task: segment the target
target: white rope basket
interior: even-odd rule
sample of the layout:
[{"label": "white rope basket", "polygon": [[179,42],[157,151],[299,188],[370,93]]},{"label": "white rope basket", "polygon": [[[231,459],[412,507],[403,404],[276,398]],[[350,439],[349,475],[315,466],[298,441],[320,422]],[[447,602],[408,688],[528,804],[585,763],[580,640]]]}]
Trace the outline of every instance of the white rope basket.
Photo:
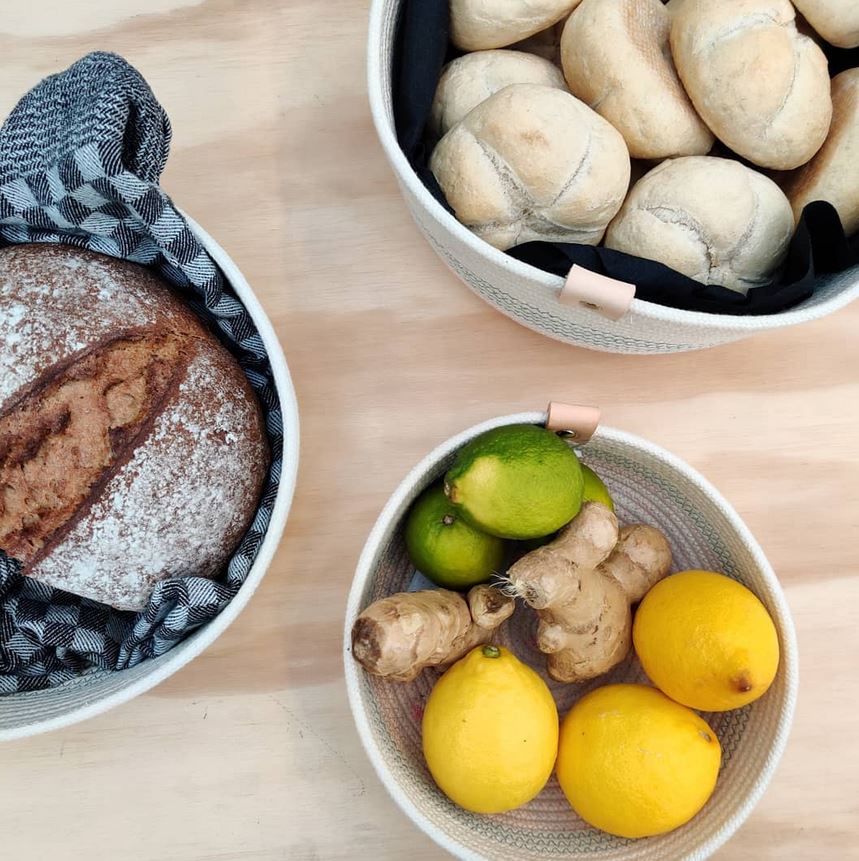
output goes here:
[{"label": "white rope basket", "polygon": [[561,341],[601,351],[630,354],[655,354],[698,350],[736,341],[759,333],[821,318],[847,305],[859,295],[859,265],[839,274],[820,278],[814,295],[795,309],[778,314],[755,316],[731,316],[676,310],[633,298],[629,311],[619,320],[612,320],[580,304],[564,304],[559,298],[565,280],[516,260],[479,239],[451,215],[428,192],[407,161],[396,138],[392,98],[392,60],[395,34],[401,0],[372,0],[368,50],[368,86],[371,109],[379,138],[414,220],[437,254],[471,289],[499,311],[531,329]]},{"label": "white rope basket", "polygon": [[270,525],[246,579],[233,599],[219,615],[161,657],[146,661],[133,668],[119,672],[93,671],[55,688],[0,697],[0,741],[6,741],[68,726],[99,714],[128,701],[150,689],[176,672],[214,642],[235,619],[248,602],[268,569],[279,543],[288,515],[294,493],[299,457],[299,423],[296,397],[283,352],[274,329],[244,276],[229,256],[195,221],[185,214],[192,230],[219,266],[256,325],[267,351],[281,405],[284,426],[283,469]]},{"label": "white rope basket", "polygon": [[[451,803],[436,787],[424,763],[421,748],[421,714],[438,673],[427,669],[413,683],[401,684],[367,675],[351,656],[351,628],[360,612],[376,599],[408,589],[415,574],[402,540],[404,514],[420,493],[443,475],[460,447],[487,429],[518,423],[544,424],[547,417],[543,412],[500,417],[472,428],[440,445],[408,475],[390,499],[372,530],[360,559],[348,602],[344,635],[345,674],[351,709],[363,744],[380,779],[399,806],[427,835],[461,859],[615,861],[698,861],[708,857],[740,827],[762,795],[783,753],[794,713],[798,683],[798,659],[794,627],[782,590],[765,556],[735,511],[704,478],[671,454],[639,438],[604,427],[581,450],[583,457],[607,483],[622,522],[644,522],[656,525],[668,536],[674,555],[674,570],[701,568],[720,571],[745,583],[763,602],[775,621],[781,645],[781,661],[775,683],[761,699],[742,709],[704,716],[718,735],[723,749],[723,765],[715,792],[703,810],[688,824],[666,835],[635,841],[617,838],[587,826],[569,807],[554,777],[538,798],[521,809],[497,816],[474,816]],[[608,675],[581,686],[549,682],[563,717],[576,699],[588,691],[611,682],[647,681],[634,655]],[[499,639],[532,667],[542,671],[546,659],[533,646],[534,615],[519,607]]]}]

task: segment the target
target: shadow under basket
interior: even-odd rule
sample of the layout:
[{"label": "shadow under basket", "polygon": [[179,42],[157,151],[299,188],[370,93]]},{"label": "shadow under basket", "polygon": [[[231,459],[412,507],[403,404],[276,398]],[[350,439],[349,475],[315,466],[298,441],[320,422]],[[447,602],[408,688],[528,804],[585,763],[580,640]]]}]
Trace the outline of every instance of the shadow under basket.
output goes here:
[{"label": "shadow under basket", "polygon": [[235,596],[219,615],[178,644],[163,656],[145,661],[133,668],[113,672],[94,670],[54,688],[0,696],[0,741],[10,740],[64,727],[92,717],[130,700],[166,679],[210,646],[235,619],[246,605],[265,574],[277,548],[289,513],[295,486],[299,454],[299,426],[297,402],[286,361],[275,331],[244,276],[224,250],[192,219],[185,214],[190,227],[218,265],[240,301],[252,318],[267,352],[280,402],[283,424],[283,464],[277,496],[268,529],[245,581]]},{"label": "shadow under basket", "polygon": [[[367,675],[351,656],[351,628],[359,613],[375,600],[408,589],[415,573],[402,540],[404,517],[417,495],[442,476],[463,444],[493,427],[521,423],[546,424],[546,413],[527,413],[499,418],[476,426],[443,444],[417,466],[394,493],[374,527],[361,556],[349,600],[344,634],[345,670],[350,703],[362,742],[382,782],[403,811],[426,833],[455,856],[465,859],[563,859],[629,861],[633,859],[702,859],[708,857],[738,829],[762,795],[784,750],[793,716],[798,684],[798,661],[794,627],[779,582],[757,543],[736,513],[709,483],[679,459],[642,439],[605,427],[580,449],[583,461],[596,470],[609,487],[621,522],[645,522],[659,527],[667,536],[674,552],[674,571],[696,568],[718,570],[746,584],[764,602],[778,629],[781,651],[779,671],[771,688],[759,701],[736,711],[703,715],[720,739],[723,750],[722,769],[715,792],[703,810],[688,824],[666,835],[639,840],[617,838],[587,826],[571,809],[553,776],[538,798],[518,810],[495,816],[474,815],[454,805],[437,789],[426,767],[421,750],[421,720],[425,702],[439,674],[427,669],[413,683],[395,683]],[[648,682],[634,655],[609,674],[579,686],[553,683],[545,673],[545,658],[534,646],[536,615],[520,604],[497,639],[548,680],[563,718],[575,700],[592,689],[614,682]]]},{"label": "shadow under basket", "polygon": [[813,296],[793,309],[781,313],[756,316],[739,316],[683,311],[634,298],[621,319],[612,319],[580,302],[561,301],[566,280],[519,261],[484,242],[461,224],[434,199],[412,168],[398,143],[394,118],[392,79],[395,36],[402,0],[372,0],[368,48],[368,90],[376,131],[410,212],[427,241],[453,272],[482,299],[515,321],[553,339],[599,351],[628,354],[662,354],[704,349],[737,341],[760,333],[815,320],[833,313],[859,297],[859,266],[819,279]]}]

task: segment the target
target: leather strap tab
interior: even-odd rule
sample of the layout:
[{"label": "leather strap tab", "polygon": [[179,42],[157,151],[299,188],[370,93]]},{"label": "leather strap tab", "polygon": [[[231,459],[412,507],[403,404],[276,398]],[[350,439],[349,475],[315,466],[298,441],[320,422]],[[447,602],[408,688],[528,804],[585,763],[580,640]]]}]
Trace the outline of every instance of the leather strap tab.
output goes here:
[{"label": "leather strap tab", "polygon": [[598,428],[601,417],[601,411],[595,407],[583,405],[573,405],[551,402],[548,408],[546,424],[547,429],[563,434],[574,440],[578,444],[584,444],[590,440]]},{"label": "leather strap tab", "polygon": [[628,312],[636,291],[635,285],[624,282],[593,272],[578,265],[572,266],[558,299],[565,304],[580,304],[590,308],[612,320],[619,320]]}]

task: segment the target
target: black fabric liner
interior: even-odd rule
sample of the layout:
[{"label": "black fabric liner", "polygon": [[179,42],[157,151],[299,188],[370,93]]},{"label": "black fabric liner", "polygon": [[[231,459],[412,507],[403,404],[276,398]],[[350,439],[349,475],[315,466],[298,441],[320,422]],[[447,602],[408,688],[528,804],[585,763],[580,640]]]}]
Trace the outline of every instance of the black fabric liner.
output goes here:
[{"label": "black fabric liner", "polygon": [[[636,298],[676,309],[732,315],[757,315],[774,314],[791,309],[812,296],[819,276],[840,272],[859,262],[859,235],[847,240],[836,210],[827,202],[815,202],[805,208],[791,243],[786,263],[772,284],[752,289],[746,296],[718,285],[704,285],[662,264],[598,246],[541,242],[525,243],[507,252],[510,256],[552,274],[565,277],[573,264],[637,285]],[[448,212],[453,213],[427,164],[434,144],[427,129],[431,105],[443,65],[459,55],[449,42],[449,0],[403,0],[397,29],[393,66],[393,98],[398,143],[425,187]],[[859,49],[845,50],[827,47],[831,75],[859,65]],[[737,157],[718,144],[714,154]]]}]

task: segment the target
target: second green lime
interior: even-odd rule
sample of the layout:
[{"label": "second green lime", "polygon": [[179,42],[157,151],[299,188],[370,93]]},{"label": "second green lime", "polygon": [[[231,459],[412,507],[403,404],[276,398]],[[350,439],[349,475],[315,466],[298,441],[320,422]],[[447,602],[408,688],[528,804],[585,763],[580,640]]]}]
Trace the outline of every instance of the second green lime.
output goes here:
[{"label": "second green lime", "polygon": [[613,500],[606,486],[600,477],[591,469],[586,465],[582,464],[582,470],[584,482],[583,500],[599,502],[607,507],[613,512],[615,509]]},{"label": "second green lime", "polygon": [[496,536],[521,540],[541,537],[554,532],[572,520],[581,508],[584,482],[579,461],[570,447],[552,431],[532,425],[512,425],[494,429],[477,437],[460,450],[454,464],[445,477],[445,489],[448,496],[465,519],[475,527]]},{"label": "second green lime", "polygon": [[465,522],[446,495],[442,484],[438,484],[425,491],[412,508],[405,529],[406,545],[413,563],[419,571],[438,585],[455,590],[464,590],[486,581],[502,567],[505,551],[504,542],[499,538],[486,534]]}]

